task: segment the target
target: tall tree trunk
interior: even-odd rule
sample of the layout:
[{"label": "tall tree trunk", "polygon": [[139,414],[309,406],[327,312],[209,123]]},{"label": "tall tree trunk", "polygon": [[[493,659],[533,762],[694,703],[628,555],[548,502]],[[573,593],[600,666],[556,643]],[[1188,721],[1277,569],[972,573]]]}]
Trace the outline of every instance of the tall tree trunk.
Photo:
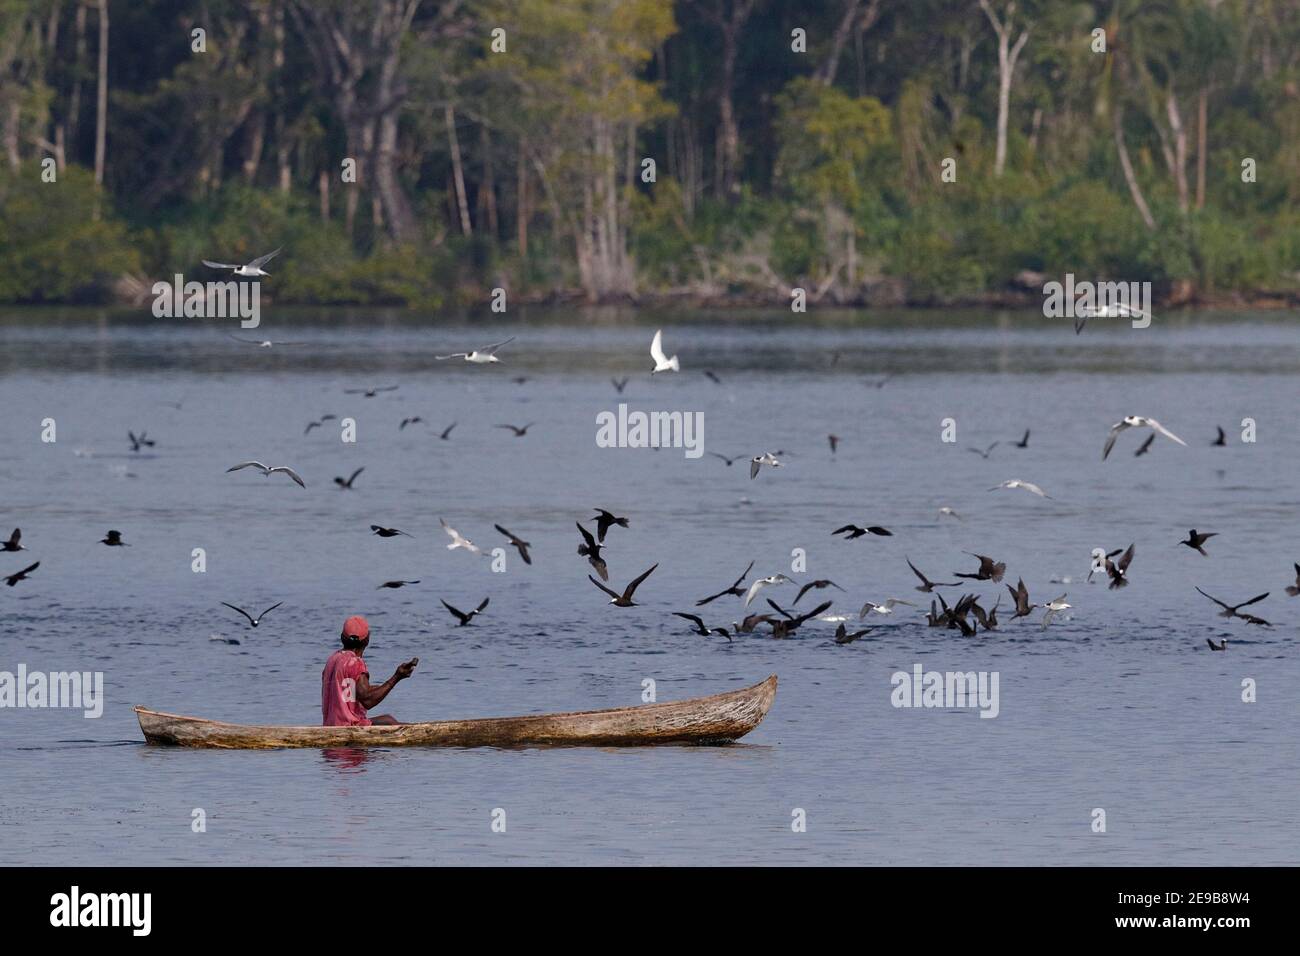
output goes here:
[{"label": "tall tree trunk", "polygon": [[499,237],[499,228],[496,199],[491,137],[486,125],[480,125],[480,148],[482,155],[483,180],[478,194],[481,220],[486,220],[488,231],[494,241]]},{"label": "tall tree trunk", "polygon": [[529,212],[528,182],[526,150],[526,143],[521,140],[518,146],[516,173],[516,210],[517,242],[519,254],[522,258],[527,258],[528,252],[528,234]]},{"label": "tall tree trunk", "polygon": [[98,0],[99,35],[97,104],[94,174],[96,185],[102,185],[104,180],[104,170],[106,158],[106,134],[108,83],[108,60],[109,26],[108,0]]},{"label": "tall tree trunk", "polygon": [[1004,18],[999,19],[990,5],[989,0],[978,0],[994,30],[998,41],[999,91],[994,174],[1001,177],[1005,167],[1010,95],[1016,63],[1029,35],[1029,26],[1023,30],[1013,44],[1010,39],[1014,31],[1013,19],[1015,11],[1014,0],[1006,5]]},{"label": "tall tree trunk", "polygon": [[1148,229],[1155,230],[1156,224],[1143,195],[1132,166],[1123,135],[1123,125],[1122,108],[1117,105],[1113,108],[1113,133],[1122,170],[1133,201]]},{"label": "tall tree trunk", "polygon": [[461,154],[455,124],[455,114],[452,106],[448,103],[444,108],[444,115],[448,138],[453,171],[453,181],[462,234],[470,237],[473,232],[468,206]]},{"label": "tall tree trunk", "polygon": [[81,77],[86,55],[86,24],[87,8],[84,4],[78,3],[74,20],[75,36],[75,62],[73,68],[73,82],[69,100],[68,117],[68,137],[75,155],[76,151],[81,107]]},{"label": "tall tree trunk", "polygon": [[329,185],[330,173],[328,169],[323,169],[319,172],[318,180],[319,214],[322,222],[327,223],[330,219],[330,189]]},{"label": "tall tree trunk", "polygon": [[1208,108],[1208,90],[1203,88],[1199,93],[1198,112],[1197,171],[1196,176],[1196,208],[1199,212],[1204,206],[1205,191]]},{"label": "tall tree trunk", "polygon": [[1171,89],[1168,93],[1166,101],[1166,110],[1174,142],[1172,154],[1173,170],[1180,211],[1185,214],[1189,211],[1190,199],[1186,170],[1187,154],[1187,132],[1183,123],[1175,94]]}]

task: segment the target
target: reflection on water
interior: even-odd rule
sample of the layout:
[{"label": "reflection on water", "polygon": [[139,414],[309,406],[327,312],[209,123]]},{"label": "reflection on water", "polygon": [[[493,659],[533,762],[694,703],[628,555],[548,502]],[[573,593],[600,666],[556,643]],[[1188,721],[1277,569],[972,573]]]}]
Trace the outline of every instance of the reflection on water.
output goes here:
[{"label": "reflection on water", "polygon": [[[754,314],[534,310],[442,320],[406,313],[267,310],[259,335],[304,344],[267,350],[232,342],[222,323],[69,312],[0,311],[0,538],[17,525],[30,552],[0,555],[0,574],[40,559],[32,578],[0,593],[8,630],[0,670],[103,670],[107,707],[97,722],[63,710],[0,710],[0,864],[41,845],[46,863],[698,862],[703,863],[1296,863],[1292,829],[1300,783],[1292,739],[1300,710],[1295,653],[1300,604],[1282,589],[1294,580],[1300,339],[1289,315],[1159,315],[1147,331],[1091,322],[1085,332],[1030,314],[982,313]],[[661,702],[733,689],[779,673],[781,686],[769,717],[741,746],[706,748],[214,752],[117,744],[140,740],[132,704],[245,723],[312,724],[319,720],[319,675],[346,615],[370,618],[372,679],[417,655],[421,665],[382,705],[404,721],[634,706],[651,678]],[[806,623],[793,640],[700,638],[671,611],[700,612],[708,626],[726,625],[747,611],[733,596],[696,608],[754,560],[754,573],[836,581],[834,614],[893,597],[920,601],[907,557],[936,581],[972,566],[966,550],[996,556],[1039,604],[1064,592],[1073,608],[1043,630],[1038,617],[1010,622],[1005,588],[975,583],[987,606],[1002,595],[1001,630],[969,640],[926,627],[920,610],[900,606],[865,639],[837,647],[832,624]],[[739,462],[596,446],[596,415],[619,404],[703,412],[705,447]],[[891,674],[924,670],[1000,672],[1000,715],[891,707]],[[658,561],[632,609],[613,608],[588,581],[575,526],[598,506],[632,518],[606,540],[611,582],[623,584]],[[1131,433],[1101,462],[1108,425],[1129,413],[1154,415],[1189,444],[1158,439],[1142,458]],[[1085,584],[1091,549],[1137,546],[1127,589]],[[1256,609],[1272,629],[1221,620],[1193,586],[1233,602],[1270,590]],[[498,367],[435,362],[433,356],[513,336]],[[484,548],[506,547],[506,570],[447,546],[440,517]],[[296,468],[308,486],[226,468],[251,457]],[[683,372],[650,378],[649,339],[658,327]],[[339,802],[399,808],[366,818],[363,834],[339,825]],[[886,525],[895,535],[842,542],[829,533],[846,522]],[[780,447],[785,464],[750,481],[745,458]],[[472,627],[458,628],[439,602],[473,607],[492,599]],[[1190,527],[1218,532],[1205,558],[1178,544]],[[284,601],[255,631],[220,601],[258,609]],[[986,490],[1011,477],[1035,482],[1054,497]],[[519,563],[495,523],[531,542],[533,565]],[[754,600],[788,606],[797,589],[777,585]],[[1105,806],[1111,832],[1093,836],[1089,813]],[[98,545],[107,528],[120,529],[130,549]],[[368,399],[345,390],[390,384],[400,387]],[[494,808],[508,812],[507,834],[489,832]],[[402,528],[410,537],[376,538],[370,524]],[[1238,440],[1244,418],[1258,423],[1257,443]],[[189,829],[195,807],[208,815],[202,839]],[[158,443],[133,454],[128,429]],[[1242,702],[1242,680],[1258,682],[1258,702]],[[354,419],[358,441],[342,442],[341,418]],[[795,808],[807,812],[807,833],[790,831]],[[536,422],[523,439],[495,426]],[[39,440],[45,419],[57,422],[57,442]],[[957,442],[940,441],[946,418],[956,420]],[[376,588],[394,578],[422,582],[396,591]],[[807,555],[807,572],[791,571],[795,548]],[[349,492],[333,483],[365,467]]]}]

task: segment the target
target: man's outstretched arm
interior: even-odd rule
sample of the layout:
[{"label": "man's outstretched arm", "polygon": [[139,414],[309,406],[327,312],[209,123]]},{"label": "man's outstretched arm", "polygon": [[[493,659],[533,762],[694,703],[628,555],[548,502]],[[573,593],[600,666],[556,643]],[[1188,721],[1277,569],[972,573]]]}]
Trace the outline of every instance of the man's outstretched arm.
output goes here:
[{"label": "man's outstretched arm", "polygon": [[393,675],[386,681],[379,685],[371,685],[368,673],[362,673],[357,679],[356,685],[357,701],[367,710],[377,707],[400,681],[410,677],[418,662],[418,657],[398,666]]}]

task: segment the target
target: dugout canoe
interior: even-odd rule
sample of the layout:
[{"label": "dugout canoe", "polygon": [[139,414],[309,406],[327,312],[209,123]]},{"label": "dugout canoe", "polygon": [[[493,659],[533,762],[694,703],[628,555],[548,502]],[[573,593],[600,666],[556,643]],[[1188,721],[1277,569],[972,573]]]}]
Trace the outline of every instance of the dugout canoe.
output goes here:
[{"label": "dugout canoe", "polygon": [[228,749],[385,747],[402,746],[491,747],[549,746],[634,746],[664,744],[728,744],[753,730],[767,714],[776,694],[777,678],[774,674],[762,682],[746,688],[705,697],[613,709],[513,717],[439,721],[387,726],[351,727],[241,725],[154,711],[140,706],[134,707],[145,739],[151,744]]}]

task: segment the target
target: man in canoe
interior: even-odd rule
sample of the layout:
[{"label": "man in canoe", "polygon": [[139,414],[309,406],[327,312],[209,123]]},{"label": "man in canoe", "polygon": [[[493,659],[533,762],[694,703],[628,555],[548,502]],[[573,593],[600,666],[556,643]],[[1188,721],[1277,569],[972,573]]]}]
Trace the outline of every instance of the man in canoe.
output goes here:
[{"label": "man in canoe", "polygon": [[395,725],[401,723],[390,714],[368,717],[367,711],[381,703],[398,682],[410,677],[418,663],[418,657],[400,665],[388,680],[377,686],[370,683],[368,669],[362,657],[369,641],[369,628],[364,616],[351,616],[345,622],[341,635],[342,649],[335,651],[328,659],[322,674],[322,713],[324,726],[350,726]]}]

